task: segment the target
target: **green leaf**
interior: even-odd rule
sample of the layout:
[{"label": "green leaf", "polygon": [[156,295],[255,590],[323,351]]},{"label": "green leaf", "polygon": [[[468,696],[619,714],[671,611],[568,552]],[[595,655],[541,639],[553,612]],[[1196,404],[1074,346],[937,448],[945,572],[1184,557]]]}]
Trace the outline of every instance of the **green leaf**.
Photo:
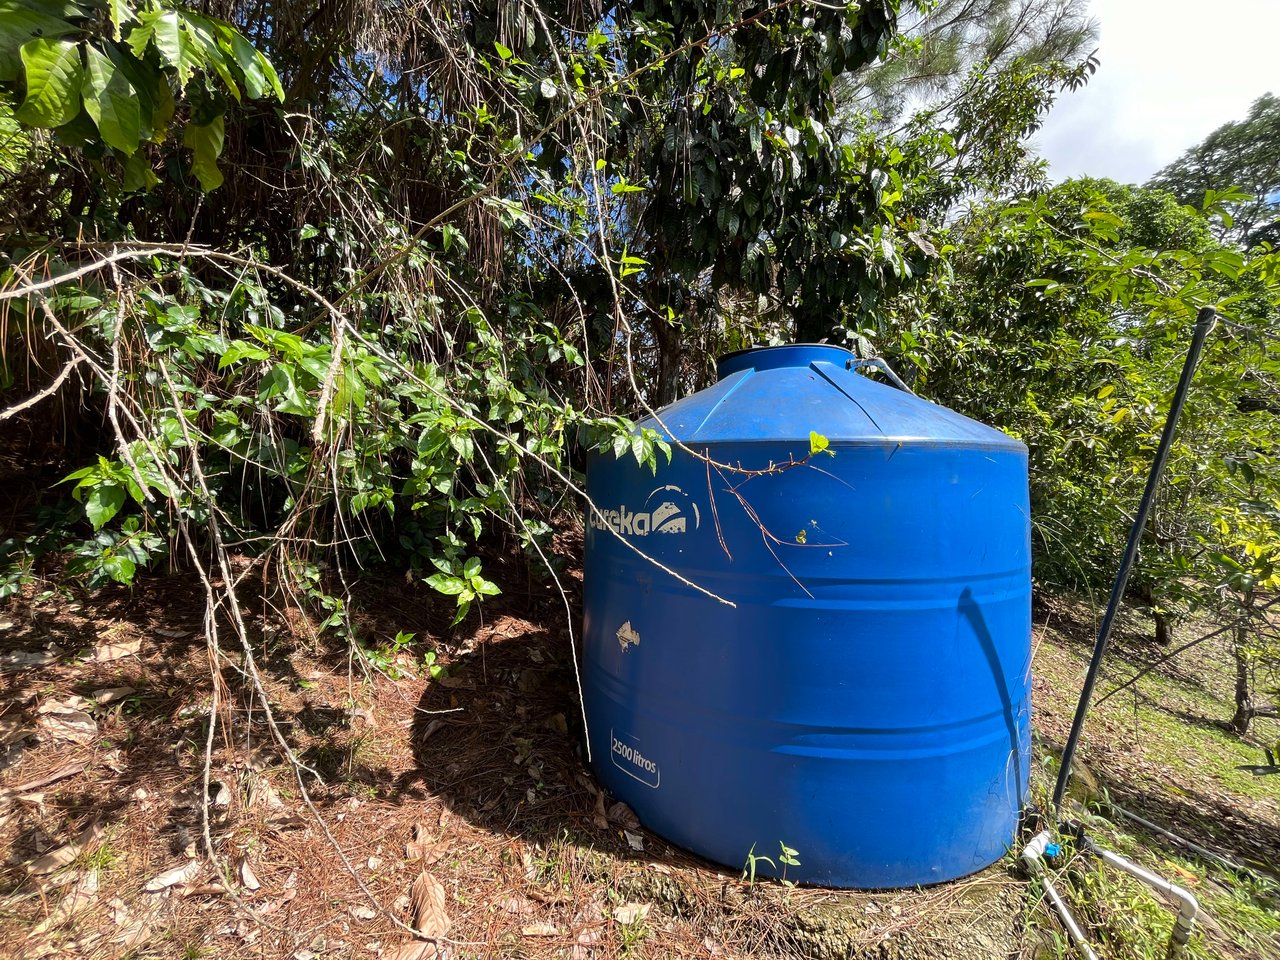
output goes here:
[{"label": "green leaf", "polygon": [[183,28],[184,24],[180,13],[175,10],[152,9],[139,16],[139,26],[130,31],[127,40],[137,58],[142,59],[149,42],[153,45],[160,56],[162,64],[177,71],[180,88],[185,87],[196,71],[204,66],[202,51]]},{"label": "green leaf", "polygon": [[254,344],[244,341],[232,341],[222,355],[219,361],[219,370],[243,360],[250,360],[259,361],[268,359],[270,355],[268,351]]},{"label": "green leaf", "polygon": [[495,41],[494,44],[495,49],[502,60],[510,60],[514,55],[512,50],[499,42]]},{"label": "green leaf", "polygon": [[495,596],[501,594],[501,589],[494,583],[483,578],[477,577],[471,579],[471,585],[478,595],[485,596]]},{"label": "green leaf", "polygon": [[168,77],[158,71],[153,93],[155,105],[151,118],[152,136],[152,141],[158,143],[164,140],[168,126],[174,116],[176,104]]},{"label": "green leaf", "polygon": [[57,16],[32,9],[19,0],[0,0],[0,81],[15,81],[22,75],[23,65],[19,51],[23,45],[34,38],[54,39],[77,31],[75,26]]},{"label": "green leaf", "polygon": [[463,577],[470,579],[478,575],[482,566],[482,561],[478,558],[473,557],[468,559],[465,563],[463,569]]},{"label": "green leaf", "polygon": [[815,455],[827,450],[829,446],[829,440],[824,436],[812,431],[810,433],[810,455]]},{"label": "green leaf", "polygon": [[26,98],[14,115],[22,122],[33,127],[56,128],[71,121],[80,111],[80,94],[83,77],[83,69],[78,45],[64,40],[39,38],[23,43],[20,52],[26,78]]},{"label": "green leaf", "polygon": [[96,531],[112,519],[122,507],[126,499],[126,492],[123,487],[113,484],[99,484],[90,489],[84,500],[85,513]]},{"label": "green leaf", "polygon": [[222,150],[225,135],[223,118],[220,114],[209,123],[204,125],[188,123],[183,132],[183,144],[193,152],[190,170],[198,179],[202,190],[206,193],[218,188],[223,182],[223,176],[217,165],[216,161]]},{"label": "green leaf", "polygon": [[92,46],[85,46],[88,68],[85,73],[83,87],[84,109],[94,121],[104,142],[127,155],[132,155],[137,149],[141,136],[141,125],[138,95],[125,75],[105,56]]},{"label": "green leaf", "polygon": [[241,34],[231,26],[220,21],[214,21],[220,41],[230,52],[243,76],[246,90],[251,99],[261,99],[271,93],[280,101],[284,101],[284,93],[279,77],[270,61],[262,54]]},{"label": "green leaf", "polygon": [[239,101],[241,97],[239,86],[231,72],[228,56],[231,52],[225,44],[220,43],[215,25],[206,18],[192,13],[182,12],[180,16],[182,38],[189,43],[192,49],[198,51],[192,66],[204,66],[216,72],[225,87],[235,100]]},{"label": "green leaf", "polygon": [[109,0],[109,12],[113,29],[112,34],[113,39],[118,42],[122,39],[121,33],[123,25],[135,19],[134,11],[131,4],[125,0]]},{"label": "green leaf", "polygon": [[554,81],[549,78],[544,78],[540,83],[539,90],[542,97],[546,99],[553,99],[557,96],[558,90]]},{"label": "green leaf", "polygon": [[448,574],[436,573],[427,578],[425,582],[435,590],[446,595],[460,595],[467,586],[461,579]]},{"label": "green leaf", "polygon": [[137,151],[131,155],[125,165],[125,173],[123,183],[124,189],[129,192],[148,191],[158,183],[159,179],[152,170],[150,162],[144,151]]}]

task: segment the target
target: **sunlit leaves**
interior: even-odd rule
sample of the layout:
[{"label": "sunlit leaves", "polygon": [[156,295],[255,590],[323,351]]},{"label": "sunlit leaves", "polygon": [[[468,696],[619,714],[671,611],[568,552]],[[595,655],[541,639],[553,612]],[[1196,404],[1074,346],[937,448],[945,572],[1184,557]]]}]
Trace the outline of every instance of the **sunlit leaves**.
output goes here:
[{"label": "sunlit leaves", "polygon": [[38,38],[22,44],[20,54],[25,73],[26,95],[15,114],[18,121],[33,127],[55,128],[70,122],[79,112],[83,69],[79,46],[62,39]]},{"label": "sunlit leaves", "polygon": [[141,134],[141,122],[138,95],[124,73],[106,56],[90,45],[85,49],[87,68],[84,78],[83,95],[84,109],[97,125],[100,136],[109,145],[128,155],[137,149]]},{"label": "sunlit leaves", "polygon": [[0,82],[17,80],[23,72],[23,63],[19,49],[27,42],[37,38],[53,40],[75,32],[75,27],[60,17],[38,9],[20,0],[0,0]]},{"label": "sunlit leaves", "polygon": [[[92,142],[94,128],[99,142],[115,154],[123,175],[117,180],[126,191],[149,190],[158,180],[149,163],[132,159],[143,141],[163,142],[176,107],[170,78],[182,92],[201,74],[216,77],[224,92],[239,100],[242,86],[250,98],[284,97],[279,77],[270,62],[228,23],[153,1],[140,11],[124,0],[108,0],[106,20],[79,5],[0,0],[0,85],[22,94],[15,119],[27,128],[68,128],[65,143],[82,145]],[[206,82],[200,92],[182,143],[192,151],[191,171],[205,192],[223,182],[217,163],[224,134],[222,117],[210,113],[220,104],[213,84]]]}]

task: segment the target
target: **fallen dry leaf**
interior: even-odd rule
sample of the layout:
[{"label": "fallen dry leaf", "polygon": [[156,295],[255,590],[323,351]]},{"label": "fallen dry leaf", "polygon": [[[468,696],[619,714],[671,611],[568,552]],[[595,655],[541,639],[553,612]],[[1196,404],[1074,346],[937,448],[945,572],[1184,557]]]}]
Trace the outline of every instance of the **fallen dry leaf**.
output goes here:
[{"label": "fallen dry leaf", "polygon": [[372,920],[377,914],[375,910],[367,905],[362,904],[353,906],[348,910],[354,918],[361,920]]},{"label": "fallen dry leaf", "polygon": [[246,858],[241,860],[239,871],[240,881],[247,890],[254,891],[260,889],[261,884],[255,874]]},{"label": "fallen dry leaf", "polygon": [[227,889],[222,883],[214,883],[200,884],[183,887],[180,894],[184,898],[189,898],[211,896],[220,896],[226,893]]},{"label": "fallen dry leaf", "polygon": [[285,890],[281,897],[268,903],[260,909],[259,916],[267,916],[277,911],[291,901],[297,896],[297,892],[296,888],[290,888]]},{"label": "fallen dry leaf", "polygon": [[501,901],[499,907],[506,913],[518,916],[526,916],[532,914],[535,908],[533,903],[528,898],[521,896],[510,896]]},{"label": "fallen dry leaf", "polygon": [[23,722],[20,716],[0,717],[0,747],[25,739],[36,731]]},{"label": "fallen dry leaf", "polygon": [[28,874],[34,876],[45,876],[74,861],[81,851],[99,838],[102,832],[101,826],[95,821],[82,830],[75,841],[48,852],[27,866]]},{"label": "fallen dry leaf", "polygon": [[445,890],[440,882],[424,870],[414,882],[410,891],[413,915],[411,926],[424,937],[431,939],[444,936],[451,926],[451,920],[447,914]]},{"label": "fallen dry leaf", "polygon": [[639,829],[640,821],[631,808],[623,802],[619,801],[610,806],[607,813],[608,820],[621,826],[626,830],[634,831]]},{"label": "fallen dry leaf", "polygon": [[159,892],[179,884],[188,885],[199,875],[201,868],[200,860],[192,860],[179,867],[163,872],[146,883],[143,887],[143,892]]},{"label": "fallen dry leaf", "polygon": [[595,800],[592,821],[594,826],[602,830],[607,830],[609,825],[605,805],[604,795],[598,792],[595,795]]},{"label": "fallen dry leaf", "polygon": [[630,902],[615,907],[612,912],[614,919],[618,922],[625,925],[634,923],[647,917],[650,909],[650,905]]},{"label": "fallen dry leaf", "polygon": [[644,852],[644,844],[642,835],[633,832],[629,830],[625,830],[624,835],[631,850],[639,852]]},{"label": "fallen dry leaf", "polygon": [[168,638],[177,639],[184,638],[190,636],[192,632],[189,630],[181,630],[161,629],[157,628],[152,631],[157,635]]},{"label": "fallen dry leaf", "polygon": [[[406,858],[410,860],[424,860],[429,863],[439,859],[438,849],[443,845],[439,842],[432,841],[427,827],[420,822],[413,825],[412,838],[406,845]],[[428,859],[432,853],[437,853],[433,859]]]},{"label": "fallen dry leaf", "polygon": [[382,960],[431,960],[439,955],[435,944],[425,941],[414,941],[404,943],[396,947],[391,948],[382,955]]},{"label": "fallen dry leaf", "polygon": [[96,902],[98,889],[98,871],[94,869],[81,876],[75,884],[61,899],[53,911],[32,929],[32,935],[39,935],[52,928],[60,925]]},{"label": "fallen dry leaf", "polygon": [[12,651],[0,657],[0,673],[11,673],[42,666],[46,666],[59,660],[65,653],[59,648],[51,647],[46,650],[40,651]]},{"label": "fallen dry leaf", "polygon": [[558,935],[560,931],[555,925],[547,923],[534,923],[526,926],[522,928],[522,935],[529,937],[553,937]]},{"label": "fallen dry leaf", "polygon": [[77,707],[85,702],[76,696],[66,701],[48,701],[40,706],[37,711],[41,730],[51,739],[86,744],[96,739],[98,732],[97,724],[90,714]]},{"label": "fallen dry leaf", "polygon": [[92,696],[95,701],[100,705],[104,705],[121,700],[131,695],[136,692],[136,688],[127,686],[106,688],[95,691]]},{"label": "fallen dry leaf", "polygon": [[110,641],[97,645],[94,649],[94,654],[92,659],[96,662],[108,662],[130,656],[134,656],[138,654],[141,644],[141,638],[133,640],[126,640]]}]

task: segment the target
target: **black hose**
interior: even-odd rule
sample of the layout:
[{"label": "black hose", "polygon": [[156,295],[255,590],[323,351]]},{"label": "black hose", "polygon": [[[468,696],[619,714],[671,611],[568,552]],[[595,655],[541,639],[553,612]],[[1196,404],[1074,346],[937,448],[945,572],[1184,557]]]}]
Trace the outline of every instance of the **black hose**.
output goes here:
[{"label": "black hose", "polygon": [[1170,451],[1176,430],[1205,340],[1216,320],[1216,310],[1210,306],[1199,311],[1191,342],[1140,504],[1130,531],[1126,548],[1097,637],[1069,736],[1064,749],[1052,802],[1055,811],[1059,809],[1069,780],[1072,763],[1103,657],[1106,651],[1116,618]]}]

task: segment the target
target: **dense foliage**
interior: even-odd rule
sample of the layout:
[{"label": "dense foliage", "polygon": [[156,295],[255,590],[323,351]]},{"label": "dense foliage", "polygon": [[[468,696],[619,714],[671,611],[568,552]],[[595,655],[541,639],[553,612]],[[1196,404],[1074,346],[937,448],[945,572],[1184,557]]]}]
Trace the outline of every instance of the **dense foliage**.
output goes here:
[{"label": "dense foliage", "polygon": [[[1085,83],[1096,67],[1080,5],[1063,2],[660,3],[251,4],[221,0],[194,10],[163,0],[0,0],[0,202],[6,208],[1,423],[26,427],[18,454],[55,470],[41,510],[5,540],[7,593],[59,554],[86,587],[128,583],[163,561],[221,581],[235,606],[231,553],[252,557],[275,587],[324,611],[323,626],[355,637],[344,588],[355,571],[390,563],[456,599],[458,619],[498,589],[479,560],[486,539],[522,547],[557,570],[549,538],[580,490],[572,464],[575,444],[601,443],[650,465],[670,452],[660,435],[634,429],[633,417],[707,382],[716,353],[754,343],[830,338],[891,357],[924,395],[1006,428],[1032,448],[1037,568],[1043,582],[1094,589],[1110,578],[1197,307],[1217,304],[1225,320],[1207,357],[1136,581],[1163,632],[1192,611],[1237,616],[1243,730],[1268,650],[1252,611],[1277,582],[1275,434],[1277,261],[1252,215],[1245,248],[1220,228],[1245,208],[1232,182],[1199,182],[1180,192],[1085,181],[1052,188],[1027,142],[1061,90]],[[919,97],[913,110],[890,104],[895,84]],[[1264,97],[1251,131],[1273,112]]]}]

